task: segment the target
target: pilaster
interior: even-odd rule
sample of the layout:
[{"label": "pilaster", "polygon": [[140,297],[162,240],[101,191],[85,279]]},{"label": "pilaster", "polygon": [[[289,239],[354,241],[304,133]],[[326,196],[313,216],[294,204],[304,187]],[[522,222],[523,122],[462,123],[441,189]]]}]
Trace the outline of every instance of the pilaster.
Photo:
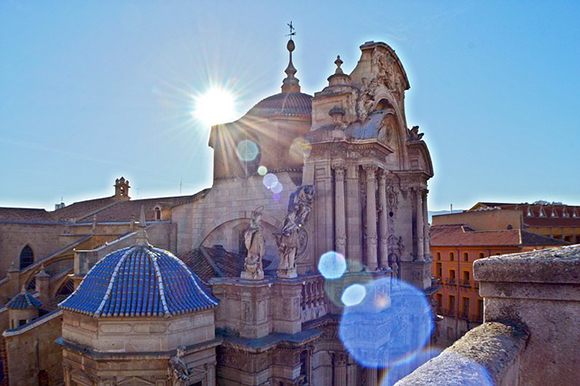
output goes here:
[{"label": "pilaster", "polygon": [[377,253],[377,221],[376,217],[377,213],[376,200],[376,175],[377,167],[374,165],[365,165],[364,168],[366,172],[367,189],[366,190],[366,236],[367,256],[366,265],[368,269],[375,270],[378,268]]}]

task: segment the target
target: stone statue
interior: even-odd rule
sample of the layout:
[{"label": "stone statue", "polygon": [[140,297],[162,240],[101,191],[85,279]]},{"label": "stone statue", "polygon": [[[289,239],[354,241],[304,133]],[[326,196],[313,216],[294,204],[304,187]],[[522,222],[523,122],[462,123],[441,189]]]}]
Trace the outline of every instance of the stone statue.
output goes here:
[{"label": "stone statue", "polygon": [[287,214],[281,229],[274,234],[276,240],[279,259],[277,277],[292,278],[297,276],[296,269],[296,255],[299,248],[299,232],[305,232],[304,228],[310,212],[312,208],[312,204],[314,195],[314,187],[309,185],[300,187],[291,195]]},{"label": "stone statue", "polygon": [[419,133],[419,126],[413,126],[412,129],[408,129],[408,141],[420,141],[422,138],[424,134],[423,133]]},{"label": "stone statue", "polygon": [[247,255],[244,264],[244,269],[241,274],[241,277],[245,279],[258,280],[263,279],[264,275],[262,263],[262,260],[265,253],[265,241],[261,224],[261,220],[263,207],[260,207],[252,212],[252,218],[249,225],[244,234],[244,241],[247,251]]},{"label": "stone statue", "polygon": [[170,385],[177,386],[184,386],[188,385],[190,372],[183,358],[185,354],[185,346],[178,346],[176,354],[169,359],[168,374]]}]

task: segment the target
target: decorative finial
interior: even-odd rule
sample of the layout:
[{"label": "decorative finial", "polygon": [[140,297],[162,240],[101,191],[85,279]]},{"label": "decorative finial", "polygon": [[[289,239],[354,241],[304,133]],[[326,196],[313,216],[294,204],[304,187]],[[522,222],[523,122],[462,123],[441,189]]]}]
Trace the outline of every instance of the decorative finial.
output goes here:
[{"label": "decorative finial", "polygon": [[343,74],[343,70],[341,68],[341,64],[342,66],[343,62],[340,57],[340,55],[337,55],[337,59],[333,62],[336,64],[337,68],[335,72],[335,74]]},{"label": "decorative finial", "polygon": [[148,241],[148,239],[147,234],[145,230],[146,226],[145,213],[144,207],[142,204],[141,209],[139,223],[138,228],[139,226],[139,228],[136,233],[135,245],[138,246],[149,247],[150,245]]},{"label": "decorative finial", "polygon": [[295,44],[292,38],[296,33],[294,28],[291,21],[288,25],[290,28],[290,34],[285,36],[291,36],[287,44],[287,49],[289,52],[289,62],[288,66],[285,71],[287,77],[283,81],[282,89],[282,93],[287,93],[300,92],[299,80],[294,76],[297,71],[292,62],[292,53],[295,49]]}]

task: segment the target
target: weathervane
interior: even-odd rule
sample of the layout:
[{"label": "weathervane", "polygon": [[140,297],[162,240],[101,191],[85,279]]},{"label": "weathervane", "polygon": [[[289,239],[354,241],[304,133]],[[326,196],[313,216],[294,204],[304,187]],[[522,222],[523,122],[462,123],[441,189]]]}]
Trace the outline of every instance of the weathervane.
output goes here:
[{"label": "weathervane", "polygon": [[293,27],[292,20],[291,22],[287,24],[289,26],[290,32],[288,35],[285,36],[290,36],[290,40],[292,40],[292,36],[296,35],[295,28]]}]

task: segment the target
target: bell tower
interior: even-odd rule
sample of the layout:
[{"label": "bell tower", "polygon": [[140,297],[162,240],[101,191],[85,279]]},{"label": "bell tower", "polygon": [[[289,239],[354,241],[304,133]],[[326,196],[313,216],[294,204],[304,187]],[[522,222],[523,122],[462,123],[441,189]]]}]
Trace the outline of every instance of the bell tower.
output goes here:
[{"label": "bell tower", "polygon": [[127,180],[123,177],[120,178],[115,180],[115,197],[117,200],[126,201],[130,200],[129,191],[130,188],[129,181]]}]

